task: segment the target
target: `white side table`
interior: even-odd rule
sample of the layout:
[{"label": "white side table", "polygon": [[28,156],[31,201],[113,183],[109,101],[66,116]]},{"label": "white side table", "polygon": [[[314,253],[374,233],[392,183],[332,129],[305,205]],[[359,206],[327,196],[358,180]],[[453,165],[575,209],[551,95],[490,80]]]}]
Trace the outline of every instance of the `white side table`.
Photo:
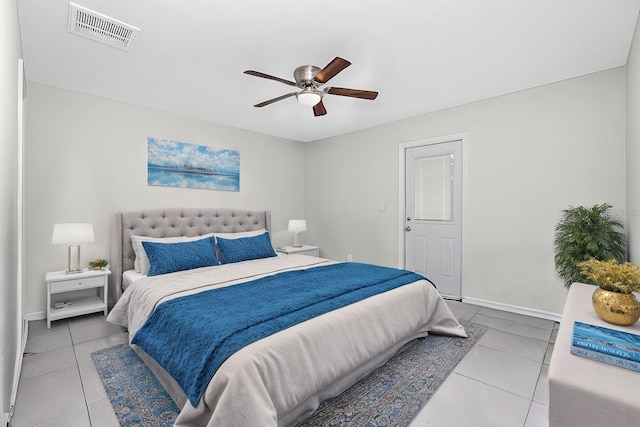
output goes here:
[{"label": "white side table", "polygon": [[288,246],[277,248],[277,252],[288,254],[297,254],[313,256],[318,257],[320,256],[319,251],[319,247],[310,245],[305,245],[298,247]]},{"label": "white side table", "polygon": [[[108,276],[112,273],[107,269],[103,270],[84,270],[79,273],[72,273],[68,274],[64,271],[50,272],[46,274],[47,292],[47,328],[50,328],[51,321],[102,311],[106,317],[108,310],[107,304],[108,296]],[[78,292],[95,289],[95,295],[87,296],[88,292]],[[59,309],[55,305],[62,305]]]}]

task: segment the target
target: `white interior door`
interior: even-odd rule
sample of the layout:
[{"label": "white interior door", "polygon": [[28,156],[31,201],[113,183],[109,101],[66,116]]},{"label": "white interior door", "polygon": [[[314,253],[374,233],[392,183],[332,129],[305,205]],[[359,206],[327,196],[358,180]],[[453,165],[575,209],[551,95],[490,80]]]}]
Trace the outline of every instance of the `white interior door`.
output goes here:
[{"label": "white interior door", "polygon": [[462,139],[440,143],[411,147],[405,149],[405,268],[422,274],[434,283],[442,295],[451,298],[461,298],[462,222]]}]

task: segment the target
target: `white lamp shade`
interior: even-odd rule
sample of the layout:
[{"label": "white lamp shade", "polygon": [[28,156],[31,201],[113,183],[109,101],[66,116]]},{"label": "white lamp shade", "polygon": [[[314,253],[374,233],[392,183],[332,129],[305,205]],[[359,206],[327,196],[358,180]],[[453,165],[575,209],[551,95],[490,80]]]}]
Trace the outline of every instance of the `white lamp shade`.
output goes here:
[{"label": "white lamp shade", "polygon": [[304,91],[296,95],[297,96],[298,102],[306,106],[314,106],[320,102],[321,98],[322,97],[318,94],[313,92],[308,91]]},{"label": "white lamp shade", "polygon": [[94,241],[93,225],[90,223],[68,223],[64,224],[55,224],[53,230],[51,242],[53,244],[72,244],[89,243]]},{"label": "white lamp shade", "polygon": [[288,227],[288,231],[296,233],[303,232],[307,230],[306,224],[306,220],[289,220]]}]

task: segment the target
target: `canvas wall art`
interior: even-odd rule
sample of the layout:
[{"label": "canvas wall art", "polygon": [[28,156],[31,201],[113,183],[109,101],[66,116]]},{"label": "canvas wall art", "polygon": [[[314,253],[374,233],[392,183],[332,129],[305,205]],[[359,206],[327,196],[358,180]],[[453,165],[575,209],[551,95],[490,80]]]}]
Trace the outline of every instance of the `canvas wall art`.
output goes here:
[{"label": "canvas wall art", "polygon": [[155,186],[164,186],[218,190],[239,192],[240,158],[238,151],[227,149],[218,149],[208,146],[203,146],[152,137],[148,137],[148,156],[147,160],[148,178],[148,185]]}]

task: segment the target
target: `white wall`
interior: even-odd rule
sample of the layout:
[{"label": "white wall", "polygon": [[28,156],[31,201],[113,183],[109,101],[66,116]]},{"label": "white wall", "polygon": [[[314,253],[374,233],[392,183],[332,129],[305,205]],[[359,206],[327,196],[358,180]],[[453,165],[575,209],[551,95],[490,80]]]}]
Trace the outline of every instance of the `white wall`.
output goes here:
[{"label": "white wall", "polygon": [[[64,268],[65,249],[49,245],[51,229],[55,222],[92,221],[96,230],[96,243],[83,246],[83,264],[95,257],[108,257],[109,220],[114,211],[169,206],[221,206],[273,210],[274,243],[285,244],[291,240],[285,226],[288,219],[307,216],[309,230],[304,240],[321,246],[323,256],[344,260],[351,253],[354,260],[393,266],[397,264],[398,218],[398,143],[460,132],[468,132],[466,183],[465,270],[464,296],[472,299],[560,314],[567,293],[553,267],[553,230],[564,207],[609,202],[625,221],[626,201],[625,200],[625,131],[625,115],[626,69],[619,68],[421,116],[370,129],[306,144],[276,138],[36,84],[30,84],[27,117],[26,189],[27,277],[26,313],[44,312],[44,272]],[[237,193],[146,186],[146,136],[237,149],[241,154],[241,191]],[[632,93],[636,79],[629,77],[629,105],[639,98]],[[634,43],[632,58],[637,58],[638,43]]]},{"label": "white wall", "polygon": [[[53,223],[85,221],[94,223],[95,243],[82,246],[82,265],[97,257],[109,258],[109,234],[112,215],[117,211],[164,207],[223,207],[271,210],[274,245],[289,244],[292,235],[286,231],[288,219],[304,217],[304,144],[237,129],[29,82],[29,98],[26,127],[26,246],[27,250],[26,313],[43,315],[46,297],[44,280],[45,272],[64,269],[66,264],[66,248],[50,245]],[[240,192],[234,192],[147,186],[146,155],[148,135],[195,144],[240,151]]]},{"label": "white wall", "polygon": [[640,265],[640,145],[640,20],[636,26],[626,68],[627,76],[627,109],[626,114],[627,120],[626,124],[627,136],[627,197],[630,261]]},{"label": "white wall", "polygon": [[[412,118],[387,125],[310,143],[307,150],[306,212],[308,223],[308,242],[321,246],[323,256],[344,260],[351,253],[354,260],[393,266],[397,265],[398,213],[398,145],[403,142],[468,131],[466,183],[465,229],[466,279],[463,285],[464,296],[477,300],[536,310],[549,314],[561,314],[567,291],[555,273],[553,241],[555,227],[565,207],[609,202],[624,220],[625,202],[625,68],[607,71]],[[384,212],[379,212],[381,203],[387,208]]]},{"label": "white wall", "polygon": [[17,263],[18,241],[18,134],[18,60],[22,55],[17,8],[16,1],[10,0],[0,2],[0,183],[0,224],[2,224],[2,242],[0,246],[0,326],[0,399],[0,413],[8,413],[13,379],[16,351],[19,345],[15,332],[18,327],[17,311],[18,291],[18,268]]}]

